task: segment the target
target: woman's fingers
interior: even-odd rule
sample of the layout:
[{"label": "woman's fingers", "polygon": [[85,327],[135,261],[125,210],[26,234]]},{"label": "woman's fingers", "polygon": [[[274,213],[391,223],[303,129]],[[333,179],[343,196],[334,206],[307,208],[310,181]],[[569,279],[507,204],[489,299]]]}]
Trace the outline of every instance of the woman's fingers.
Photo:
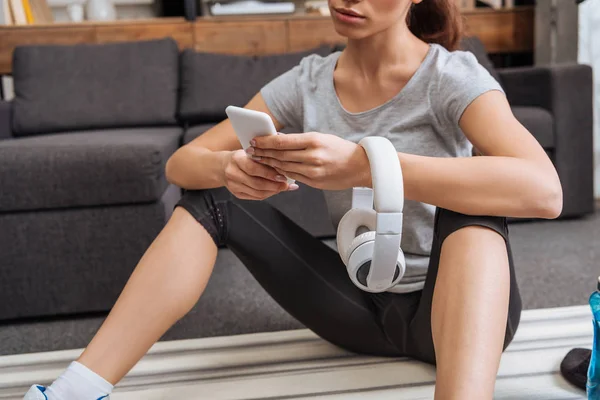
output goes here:
[{"label": "woman's fingers", "polygon": [[280,190],[275,191],[263,190],[257,189],[240,182],[234,182],[230,184],[229,189],[239,198],[243,198],[251,200],[263,200],[276,194],[280,192]]},{"label": "woman's fingers", "polygon": [[238,168],[247,175],[254,177],[262,178],[271,182],[271,183],[275,183],[275,188],[279,182],[286,182],[285,178],[278,174],[276,170],[268,166],[254,160],[247,156],[244,156],[237,160]]},{"label": "woman's fingers", "polygon": [[[268,197],[288,189],[287,181],[285,177],[274,169],[250,160],[246,163],[242,163],[238,170],[232,174],[231,179],[234,183],[241,185],[238,190],[254,197],[261,198]],[[273,180],[269,179],[273,176]]]},{"label": "woman's fingers", "polygon": [[295,150],[304,149],[310,146],[314,143],[315,139],[311,133],[299,133],[297,134],[283,134],[257,137],[252,140],[251,143],[253,147],[258,147],[262,149],[287,150]]},{"label": "woman's fingers", "polygon": [[249,154],[254,157],[267,158],[271,158],[283,161],[294,162],[304,162],[306,163],[312,161],[312,156],[310,150],[275,150],[263,149],[250,147],[245,151]]},{"label": "woman's fingers", "polygon": [[[261,191],[277,193],[286,190],[287,186],[286,182],[286,178],[282,175],[281,182],[268,179],[264,178],[260,176],[254,176],[240,169],[239,172],[232,177],[235,182],[242,184],[254,190]],[[274,169],[274,175],[279,175]]]},{"label": "woman's fingers", "polygon": [[318,172],[321,168],[313,165],[297,162],[282,161],[274,158],[263,157],[258,161],[262,164],[267,165],[271,167],[275,170],[284,171],[286,176],[289,176],[288,173],[300,174],[309,177],[314,177]]},{"label": "woman's fingers", "polygon": [[293,190],[298,187],[293,187],[287,184],[287,180],[285,176],[273,168],[250,159],[243,151],[234,155],[231,162],[225,170],[226,184],[227,188],[238,198],[252,200],[262,200],[286,190]]}]

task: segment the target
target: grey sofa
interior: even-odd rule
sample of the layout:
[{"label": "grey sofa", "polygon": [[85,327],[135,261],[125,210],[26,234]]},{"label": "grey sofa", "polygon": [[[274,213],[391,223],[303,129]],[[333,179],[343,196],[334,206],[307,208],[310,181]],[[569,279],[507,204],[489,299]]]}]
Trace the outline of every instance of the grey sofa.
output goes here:
[{"label": "grey sofa", "polygon": [[[243,105],[264,83],[296,64],[304,56],[313,52],[325,54],[337,49],[324,46],[306,52],[258,57],[211,54],[179,49],[171,39],[101,45],[52,46],[28,46],[16,49],[12,62],[16,99],[0,103],[0,322],[108,312],[142,254],[167,221],[181,191],[166,182],[164,170],[165,161],[177,149],[225,118],[224,109],[229,104]],[[580,65],[495,71],[477,41],[464,42],[505,87],[517,118],[530,129],[553,159],[565,187],[565,218],[593,212],[591,151],[592,129],[591,68]],[[297,322],[273,305],[241,269],[238,260],[226,249],[220,249],[217,267],[198,312],[213,315],[202,329],[207,336],[251,331],[259,319],[267,329],[283,329],[297,326]],[[314,235],[325,240],[334,236],[321,191],[303,185],[299,191],[282,194],[267,200]]]}]

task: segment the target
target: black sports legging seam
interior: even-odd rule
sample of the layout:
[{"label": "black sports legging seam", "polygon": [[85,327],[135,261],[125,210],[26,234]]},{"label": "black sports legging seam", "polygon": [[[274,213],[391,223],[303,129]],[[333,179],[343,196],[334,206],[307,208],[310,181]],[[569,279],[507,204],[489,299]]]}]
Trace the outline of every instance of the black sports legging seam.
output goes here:
[{"label": "black sports legging seam", "polygon": [[296,251],[290,248],[285,243],[281,241],[279,236],[274,232],[273,232],[265,225],[240,204],[232,202],[228,202],[230,207],[235,206],[239,209],[243,211],[249,218],[253,220],[262,227],[276,239],[282,246],[287,248],[290,252],[301,264],[305,266],[308,271],[319,279],[332,289],[339,295],[347,301],[351,303],[365,311],[370,313],[372,310],[365,308],[361,305],[353,301],[346,296],[342,293],[333,285],[318,274],[314,273],[314,269],[310,267],[304,259],[298,255]]}]

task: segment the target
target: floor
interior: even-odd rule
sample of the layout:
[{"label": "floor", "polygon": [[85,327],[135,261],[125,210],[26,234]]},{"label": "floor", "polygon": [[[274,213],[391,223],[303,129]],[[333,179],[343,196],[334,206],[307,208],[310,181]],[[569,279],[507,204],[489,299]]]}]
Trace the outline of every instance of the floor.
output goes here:
[{"label": "floor", "polygon": [[513,223],[509,227],[518,281],[525,309],[532,309],[587,304],[590,293],[595,290],[597,278],[600,273],[600,206],[594,215],[581,219],[554,221],[543,221],[531,223]]},{"label": "floor", "polygon": [[[162,342],[156,344],[116,387],[110,399],[117,400],[209,399],[214,400],[298,399],[351,400],[432,399],[434,391],[435,372],[432,366],[408,359],[368,357],[346,352],[323,341],[306,329],[279,332]],[[573,347],[590,347],[592,339],[589,308],[585,306],[538,310],[528,310],[523,313],[520,328],[501,359],[494,399],[499,400],[550,400],[585,399],[584,391],[569,385],[558,372],[562,358]],[[46,383],[61,371],[82,350],[78,349],[40,354],[29,354],[0,357],[0,399],[20,399],[30,382]]]}]

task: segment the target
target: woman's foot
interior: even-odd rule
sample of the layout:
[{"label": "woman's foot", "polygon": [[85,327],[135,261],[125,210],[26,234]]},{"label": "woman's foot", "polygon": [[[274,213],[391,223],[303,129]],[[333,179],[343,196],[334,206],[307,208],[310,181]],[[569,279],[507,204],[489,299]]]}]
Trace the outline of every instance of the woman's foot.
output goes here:
[{"label": "woman's foot", "polygon": [[113,387],[113,385],[81,363],[74,361],[69,366],[63,374],[58,377],[48,388],[41,385],[32,385],[25,396],[25,400],[69,400],[73,399],[88,400],[93,400],[108,399]]},{"label": "woman's foot", "polygon": [[46,388],[43,386],[35,384],[34,386],[33,384],[25,395],[24,400],[46,400],[48,399],[44,392],[45,392]]},{"label": "woman's foot", "polygon": [[[45,395],[47,388],[41,385],[40,385],[34,384],[36,385],[32,385],[28,392],[25,395],[24,400],[51,400]],[[102,400],[100,399],[108,400],[110,396],[106,395],[101,397],[100,397],[96,400]]]}]

